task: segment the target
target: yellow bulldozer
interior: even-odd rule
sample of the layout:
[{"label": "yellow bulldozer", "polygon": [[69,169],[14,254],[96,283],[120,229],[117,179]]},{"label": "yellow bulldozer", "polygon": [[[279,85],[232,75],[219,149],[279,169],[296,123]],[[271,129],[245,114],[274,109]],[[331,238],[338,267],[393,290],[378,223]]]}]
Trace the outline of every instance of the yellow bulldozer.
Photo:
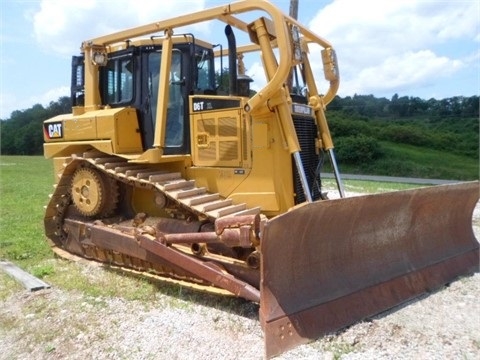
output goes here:
[{"label": "yellow bulldozer", "polygon": [[[273,357],[293,347],[383,311],[461,276],[479,270],[479,246],[472,229],[472,211],[479,198],[479,182],[473,182],[346,198],[335,157],[325,113],[340,84],[337,57],[331,44],[265,0],[245,0],[83,41],[80,55],[72,57],[71,112],[44,121],[44,155],[53,160],[56,185],[44,215],[45,232],[54,251],[63,256],[72,255],[160,276],[207,291],[223,292],[259,303],[266,357]],[[226,46],[209,43],[181,30],[206,21],[224,25]],[[253,57],[263,64],[266,85],[256,92],[252,91],[243,58]],[[341,198],[328,200],[319,177],[325,159],[331,163]],[[324,91],[320,93],[314,67],[323,63]],[[223,78],[228,79],[228,86],[220,86]],[[237,32],[243,42],[237,46]],[[322,61],[310,61],[311,54]]]}]

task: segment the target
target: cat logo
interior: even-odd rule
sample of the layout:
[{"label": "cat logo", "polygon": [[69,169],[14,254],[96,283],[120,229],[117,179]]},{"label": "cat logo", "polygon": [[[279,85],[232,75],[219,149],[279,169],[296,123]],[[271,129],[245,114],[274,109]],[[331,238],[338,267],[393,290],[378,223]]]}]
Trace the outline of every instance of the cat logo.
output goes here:
[{"label": "cat logo", "polygon": [[63,131],[62,122],[54,122],[56,123],[52,123],[46,124],[45,129],[47,135],[49,139],[60,138],[64,137],[63,136]]}]

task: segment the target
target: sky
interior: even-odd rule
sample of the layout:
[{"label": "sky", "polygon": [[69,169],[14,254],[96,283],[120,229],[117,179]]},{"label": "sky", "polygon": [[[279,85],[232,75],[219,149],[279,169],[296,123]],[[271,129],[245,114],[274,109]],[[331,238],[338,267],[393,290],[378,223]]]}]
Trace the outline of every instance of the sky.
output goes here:
[{"label": "sky", "polygon": [[[332,43],[337,53],[341,77],[338,95],[344,97],[356,94],[390,98],[394,95],[419,97],[425,99],[480,95],[480,0],[299,0],[298,21]],[[79,55],[80,42],[102,35],[172,17],[182,14],[228,3],[228,0],[88,0],[76,1],[54,0],[0,0],[0,119],[9,118],[12,111],[28,109],[36,104],[47,105],[60,97],[69,95],[71,55]],[[227,46],[223,30],[207,24],[190,29],[198,38]],[[258,73],[261,68],[260,62],[247,62],[247,74],[253,77],[257,88],[263,83]],[[287,14],[291,0],[271,0]],[[323,79],[323,75],[318,69],[317,79]]]}]

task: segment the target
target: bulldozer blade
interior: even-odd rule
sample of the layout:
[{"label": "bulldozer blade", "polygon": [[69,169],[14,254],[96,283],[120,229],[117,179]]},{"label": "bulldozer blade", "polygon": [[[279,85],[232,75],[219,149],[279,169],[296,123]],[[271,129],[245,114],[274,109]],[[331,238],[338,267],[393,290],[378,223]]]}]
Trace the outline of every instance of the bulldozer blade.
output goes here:
[{"label": "bulldozer blade", "polygon": [[479,181],[472,182],[333,200],[320,201],[304,205],[268,221],[265,227],[261,245],[262,256],[260,318],[264,332],[266,357],[270,358],[292,348],[386,310],[450,282],[460,276],[479,270],[479,245],[472,230],[472,212],[479,198]]}]

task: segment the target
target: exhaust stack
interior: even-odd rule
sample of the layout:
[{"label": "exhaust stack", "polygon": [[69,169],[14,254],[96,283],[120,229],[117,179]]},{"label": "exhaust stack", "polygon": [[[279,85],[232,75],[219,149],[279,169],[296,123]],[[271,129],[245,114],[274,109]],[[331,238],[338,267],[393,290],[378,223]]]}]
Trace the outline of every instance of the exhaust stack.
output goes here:
[{"label": "exhaust stack", "polygon": [[229,95],[236,96],[238,92],[237,89],[237,59],[236,40],[231,26],[227,25],[225,28],[225,34],[227,38],[228,42],[229,66]]}]

